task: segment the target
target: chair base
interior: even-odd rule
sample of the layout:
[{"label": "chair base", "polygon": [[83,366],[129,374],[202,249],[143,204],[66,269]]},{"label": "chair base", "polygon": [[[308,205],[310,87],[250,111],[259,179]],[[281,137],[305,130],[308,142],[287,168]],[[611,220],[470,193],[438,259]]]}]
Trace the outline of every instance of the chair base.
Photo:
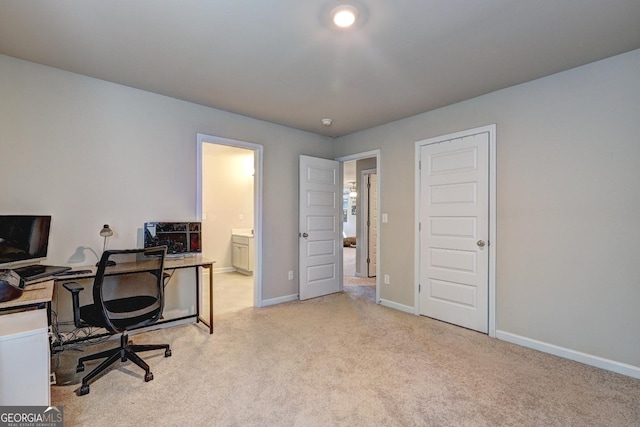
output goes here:
[{"label": "chair base", "polygon": [[84,362],[94,360],[107,358],[82,379],[82,384],[79,390],[80,396],[90,393],[89,381],[105,370],[119,359],[123,362],[130,360],[145,371],[144,381],[147,382],[153,380],[153,375],[150,371],[149,365],[142,360],[136,353],[140,352],[163,349],[165,350],[165,357],[171,357],[171,350],[169,344],[147,345],[135,345],[130,341],[128,341],[128,335],[124,332],[120,338],[120,347],[115,348],[79,358],[77,363],[76,372],[84,372]]}]

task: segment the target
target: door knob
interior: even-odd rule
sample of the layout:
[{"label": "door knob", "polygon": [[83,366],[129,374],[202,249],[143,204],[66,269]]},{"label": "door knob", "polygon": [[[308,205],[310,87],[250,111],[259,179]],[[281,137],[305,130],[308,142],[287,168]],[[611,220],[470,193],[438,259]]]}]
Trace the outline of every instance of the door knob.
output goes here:
[{"label": "door knob", "polygon": [[477,242],[477,246],[482,248],[483,247],[485,246],[485,241],[482,240],[478,240]]},{"label": "door knob", "polygon": [[308,236],[308,233],[304,232],[301,236],[305,238],[309,237]]}]

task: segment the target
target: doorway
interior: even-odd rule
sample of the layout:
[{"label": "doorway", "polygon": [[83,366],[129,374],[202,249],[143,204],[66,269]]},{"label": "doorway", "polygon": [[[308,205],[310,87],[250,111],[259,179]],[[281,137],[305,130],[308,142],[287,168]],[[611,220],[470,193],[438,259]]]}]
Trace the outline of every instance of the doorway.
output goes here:
[{"label": "doorway", "polygon": [[[380,298],[377,273],[379,263],[377,249],[379,242],[379,236],[377,232],[379,226],[377,213],[380,203],[378,182],[380,177],[378,172],[379,156],[378,150],[336,159],[342,162],[343,184],[343,233],[344,241],[342,250],[343,262],[343,288],[345,292],[351,292],[379,304]],[[373,187],[369,185],[371,176],[375,176],[375,183]]]},{"label": "doorway", "polygon": [[[214,261],[214,316],[261,305],[261,186],[262,146],[254,144],[207,135],[198,134],[198,181],[196,214],[202,223],[203,256]],[[205,282],[208,278],[202,277]]]}]

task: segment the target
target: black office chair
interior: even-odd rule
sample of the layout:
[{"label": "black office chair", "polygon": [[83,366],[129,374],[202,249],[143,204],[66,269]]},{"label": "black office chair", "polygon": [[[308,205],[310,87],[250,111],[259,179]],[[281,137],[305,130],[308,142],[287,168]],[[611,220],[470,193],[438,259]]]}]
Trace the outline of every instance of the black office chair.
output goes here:
[{"label": "black office chair", "polygon": [[[106,328],[111,335],[120,334],[120,347],[79,358],[76,372],[84,372],[84,362],[107,358],[82,379],[79,395],[89,394],[89,381],[106,369],[119,358],[123,362],[129,359],[145,371],[145,382],[151,381],[153,377],[149,367],[136,353],[150,350],[165,349],[165,357],[172,356],[169,344],[153,345],[135,345],[128,340],[128,331],[154,324],[160,319],[164,305],[164,262],[166,254],[166,246],[126,250],[105,250],[98,265],[93,287],[93,304],[80,306],[80,291],[84,288],[76,283],[65,283],[63,286],[72,293],[72,298],[75,326],[79,328],[89,326]],[[111,261],[115,261],[116,265],[107,265]]]}]

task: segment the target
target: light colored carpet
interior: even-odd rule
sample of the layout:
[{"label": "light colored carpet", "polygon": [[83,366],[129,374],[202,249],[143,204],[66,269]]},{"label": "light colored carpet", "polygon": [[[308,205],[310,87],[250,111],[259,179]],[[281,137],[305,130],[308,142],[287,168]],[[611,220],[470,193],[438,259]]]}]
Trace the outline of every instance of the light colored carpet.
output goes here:
[{"label": "light colored carpet", "polygon": [[[385,308],[371,302],[361,294],[369,287],[354,287],[354,290],[306,301],[288,303],[259,309],[249,308],[216,316],[215,333],[210,336],[202,326],[188,325],[141,334],[133,339],[137,342],[166,342],[172,345],[173,357],[164,358],[162,351],[143,354],[156,378],[145,384],[141,370],[127,361],[92,382],[90,395],[76,397],[77,384],[52,387],[52,404],[64,406],[66,426],[128,426],[145,425],[178,426],[640,426],[640,380],[630,378],[510,344],[462,328]],[[63,352],[59,369],[73,369],[78,352]]]}]

